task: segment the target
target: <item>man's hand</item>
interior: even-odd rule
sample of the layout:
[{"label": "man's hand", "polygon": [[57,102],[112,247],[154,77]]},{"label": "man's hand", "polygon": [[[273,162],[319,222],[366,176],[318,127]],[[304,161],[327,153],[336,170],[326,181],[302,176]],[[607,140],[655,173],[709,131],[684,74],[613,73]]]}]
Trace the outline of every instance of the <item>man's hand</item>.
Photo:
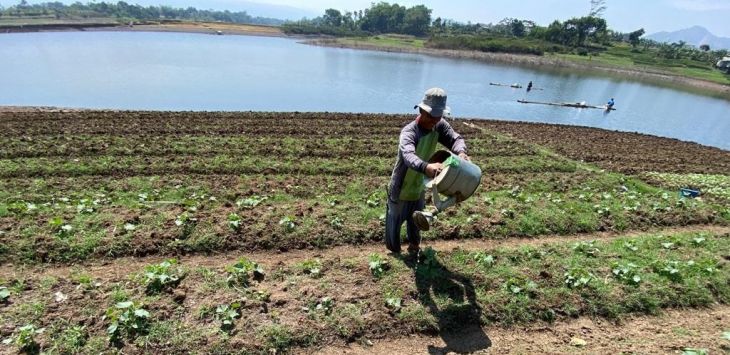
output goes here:
[{"label": "man's hand", "polygon": [[439,174],[443,168],[443,164],[441,163],[432,163],[427,165],[425,172],[426,176],[430,178],[433,178]]},{"label": "man's hand", "polygon": [[462,152],[458,154],[459,157],[467,161],[470,161],[471,160],[469,156],[464,152]]}]

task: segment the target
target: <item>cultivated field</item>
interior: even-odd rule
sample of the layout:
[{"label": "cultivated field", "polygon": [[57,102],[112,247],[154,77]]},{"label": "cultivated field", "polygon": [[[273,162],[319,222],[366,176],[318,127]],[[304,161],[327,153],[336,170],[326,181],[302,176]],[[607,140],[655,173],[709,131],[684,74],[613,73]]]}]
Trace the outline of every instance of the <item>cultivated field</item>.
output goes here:
[{"label": "cultivated field", "polygon": [[[669,308],[692,309],[690,318],[700,320],[728,317],[730,278],[730,152],[667,139],[582,128],[489,121],[454,121],[452,126],[466,138],[471,158],[484,172],[481,188],[471,199],[439,216],[439,223],[426,234],[420,259],[387,254],[382,242],[385,190],[395,158],[399,129],[413,117],[331,113],[43,112],[0,112],[0,338],[11,343],[0,347],[0,352],[109,353],[252,353],[278,351],[341,351],[349,344],[377,347],[413,334],[441,337],[441,351],[475,351],[491,343],[489,329],[508,330],[513,326],[558,329],[585,316],[613,323],[637,315],[655,315]],[[564,344],[586,350],[670,352],[687,346],[726,352],[730,343],[719,328],[643,348],[631,343],[601,349],[596,342]],[[681,198],[679,187],[698,187],[705,193],[698,199]],[[452,332],[470,328],[468,340]],[[524,351],[556,351],[553,346]],[[425,346],[404,351],[429,352]]]}]

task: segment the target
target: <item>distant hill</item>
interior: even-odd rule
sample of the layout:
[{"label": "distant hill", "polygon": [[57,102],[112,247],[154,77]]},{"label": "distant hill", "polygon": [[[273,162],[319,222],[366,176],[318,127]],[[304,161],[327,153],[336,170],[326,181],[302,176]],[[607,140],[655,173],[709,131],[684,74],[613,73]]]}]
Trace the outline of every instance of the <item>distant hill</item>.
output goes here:
[{"label": "distant hill", "polygon": [[730,38],[718,37],[713,34],[703,27],[699,26],[694,26],[689,28],[672,32],[660,32],[649,35],[644,38],[646,38],[660,42],[665,42],[669,43],[683,41],[694,46],[698,47],[703,44],[708,44],[711,49],[730,49]]}]

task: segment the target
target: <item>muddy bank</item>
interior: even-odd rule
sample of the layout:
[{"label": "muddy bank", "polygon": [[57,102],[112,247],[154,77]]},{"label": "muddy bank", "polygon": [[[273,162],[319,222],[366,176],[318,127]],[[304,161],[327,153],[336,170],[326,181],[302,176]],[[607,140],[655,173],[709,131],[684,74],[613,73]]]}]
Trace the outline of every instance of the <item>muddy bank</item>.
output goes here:
[{"label": "muddy bank", "polygon": [[730,86],[703,80],[680,76],[665,72],[658,71],[625,69],[594,64],[588,65],[560,59],[541,56],[512,54],[506,53],[492,53],[475,51],[404,47],[392,47],[380,46],[367,43],[345,44],[333,38],[321,38],[304,41],[306,44],[329,47],[382,51],[389,52],[412,53],[443,57],[475,60],[489,63],[510,64],[540,69],[577,71],[589,74],[601,74],[614,77],[629,78],[654,84],[687,90],[707,95],[730,99]]}]

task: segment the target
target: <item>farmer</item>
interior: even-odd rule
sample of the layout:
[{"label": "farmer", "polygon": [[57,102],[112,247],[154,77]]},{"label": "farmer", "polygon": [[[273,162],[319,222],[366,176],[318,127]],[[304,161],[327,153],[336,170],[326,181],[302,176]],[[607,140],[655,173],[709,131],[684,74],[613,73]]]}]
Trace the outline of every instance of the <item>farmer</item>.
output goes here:
[{"label": "farmer", "polygon": [[607,102],[606,109],[608,110],[612,109],[612,108],[615,104],[614,98],[612,98]]},{"label": "farmer", "polygon": [[446,92],[440,88],[431,88],[425,92],[423,100],[413,108],[418,108],[419,112],[414,121],[409,123],[402,129],[400,134],[397,158],[388,188],[388,200],[386,212],[386,226],[385,237],[386,247],[391,251],[398,254],[401,250],[400,239],[400,232],[403,221],[407,222],[407,231],[408,251],[412,253],[418,252],[421,238],[419,230],[413,220],[412,214],[425,208],[425,188],[424,179],[436,177],[444,167],[441,163],[427,163],[428,159],[435,152],[437,141],[462,158],[468,160],[464,139],[454,131],[449,123],[441,118],[445,115],[449,117],[450,109],[446,105],[447,97]]}]

